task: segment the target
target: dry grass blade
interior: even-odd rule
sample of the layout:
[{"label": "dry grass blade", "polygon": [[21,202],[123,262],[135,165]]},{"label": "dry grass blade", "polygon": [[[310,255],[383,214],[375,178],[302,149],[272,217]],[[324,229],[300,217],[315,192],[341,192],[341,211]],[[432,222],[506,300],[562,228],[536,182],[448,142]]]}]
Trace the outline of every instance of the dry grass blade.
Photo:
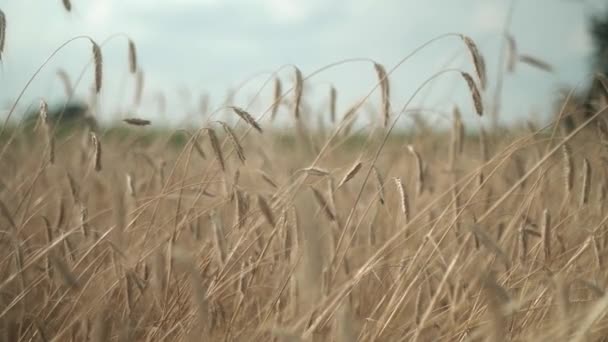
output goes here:
[{"label": "dry grass blade", "polygon": [[256,121],[253,117],[253,116],[243,109],[232,105],[231,109],[241,118],[260,133],[264,133],[261,127]]},{"label": "dry grass blade", "polygon": [[66,70],[62,69],[58,69],[56,73],[59,78],[64,86],[64,90],[66,97],[71,97],[73,93],[73,89],[69,75]]},{"label": "dry grass blade", "polygon": [[338,185],[338,189],[340,188],[353,178],[354,178],[356,174],[361,170],[362,164],[361,162],[356,162],[350,169],[343,178]]},{"label": "dry grass blade", "polygon": [[127,118],[122,120],[129,125],[140,126],[146,126],[151,124],[151,121],[149,120],[137,118]]},{"label": "dry grass blade", "polygon": [[207,133],[209,137],[212,149],[217,160],[221,167],[222,171],[225,171],[225,163],[222,151],[220,145],[219,141],[215,132],[212,128],[206,128]]},{"label": "dry grass blade", "polygon": [[480,82],[482,89],[486,89],[487,83],[487,78],[486,73],[485,62],[476,45],[474,41],[470,37],[466,36],[461,36],[466,45],[472,57],[474,66]]},{"label": "dry grass blade", "polygon": [[2,54],[4,51],[5,46],[6,30],[7,24],[6,17],[3,11],[0,8],[0,62],[2,59]]},{"label": "dry grass blade", "polygon": [[297,121],[300,117],[300,107],[302,98],[303,88],[303,79],[301,71],[296,67],[295,68],[295,76],[294,99],[294,116]]},{"label": "dry grass blade", "polygon": [[262,214],[267,222],[273,227],[275,227],[276,223],[276,221],[273,213],[270,207],[262,195],[258,195],[257,199],[258,205]]},{"label": "dry grass blade", "polygon": [[91,141],[93,145],[94,153],[94,163],[95,171],[99,172],[100,171],[102,170],[102,149],[101,144],[96,134],[92,132],[90,133],[91,139]]},{"label": "dry grass blade", "polygon": [[548,63],[530,55],[520,54],[519,57],[519,62],[530,65],[531,66],[546,72],[553,72],[553,66]]},{"label": "dry grass blade", "polygon": [[481,95],[473,79],[469,74],[465,72],[461,72],[462,77],[463,77],[467,84],[470,90],[473,100],[476,112],[479,116],[483,116],[483,107]]},{"label": "dry grass blade", "polygon": [[137,65],[138,67],[137,58],[137,54],[136,47],[134,43],[130,38],[128,41],[128,51],[129,69],[131,74],[135,74],[137,71]]},{"label": "dry grass blade", "polygon": [[43,100],[41,100],[40,107],[39,118],[41,127],[42,127],[47,144],[48,156],[48,160],[50,164],[54,164],[55,160],[55,141],[48,117],[48,107],[47,103]]},{"label": "dry grass blade", "polygon": [[390,119],[390,87],[388,75],[385,69],[382,65],[378,63],[374,63],[374,68],[375,68],[379,83],[380,83],[382,99],[382,111],[384,119],[384,127],[387,127]]},{"label": "dry grass blade", "polygon": [[107,342],[111,341],[111,329],[112,327],[110,319],[110,311],[107,307],[98,312],[92,327],[91,330],[91,342]]},{"label": "dry grass blade", "polygon": [[280,78],[276,77],[274,83],[274,97],[271,112],[271,121],[274,121],[275,118],[279,108],[282,101],[282,84]]},{"label": "dry grass blade", "polygon": [[404,215],[404,220],[406,224],[409,222],[410,215],[409,202],[408,198],[407,193],[401,179],[395,176],[394,180],[398,191],[400,196],[400,203],[401,209]]},{"label": "dry grass blade", "polygon": [[229,126],[225,123],[221,121],[217,121],[223,128],[235,150],[239,159],[242,163],[244,163],[246,159],[244,152],[244,150],[238,139],[236,135]]},{"label": "dry grass blade", "polygon": [[94,64],[95,74],[94,73],[95,79],[95,86],[96,94],[100,92],[102,86],[103,70],[103,62],[101,50],[100,46],[96,42],[92,41],[92,47]]},{"label": "dry grass blade", "polygon": [[70,0],[62,0],[63,5],[66,11],[70,12],[72,8],[72,6]]}]

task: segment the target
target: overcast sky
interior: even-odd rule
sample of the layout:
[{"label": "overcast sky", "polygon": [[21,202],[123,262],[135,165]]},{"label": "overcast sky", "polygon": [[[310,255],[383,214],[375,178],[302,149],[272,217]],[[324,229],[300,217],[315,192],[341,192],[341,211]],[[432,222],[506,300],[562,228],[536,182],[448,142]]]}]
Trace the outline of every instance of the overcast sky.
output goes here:
[{"label": "overcast sky", "polygon": [[[159,111],[156,100],[161,91],[167,99],[166,114],[175,123],[196,110],[201,93],[211,93],[211,108],[220,106],[228,90],[257,74],[235,97],[236,104],[245,106],[271,72],[287,64],[297,65],[305,75],[332,62],[355,57],[370,58],[390,68],[419,45],[441,33],[456,32],[472,36],[485,56],[491,84],[484,97],[486,102],[491,103],[498,65],[498,52],[503,40],[502,31],[511,1],[503,0],[384,0],[323,1],[319,0],[72,0],[72,12],[66,12],[60,0],[0,0],[0,6],[7,18],[6,44],[0,76],[0,107],[4,115],[33,72],[61,44],[72,37],[85,34],[100,42],[116,33],[126,33],[137,45],[139,62],[145,74],[144,105],[136,111],[140,117],[156,118]],[[520,52],[538,57],[552,64],[556,72],[550,74],[519,64],[515,73],[505,76],[502,120],[509,121],[532,116],[546,117],[559,85],[573,86],[585,78],[589,70],[589,57],[593,50],[587,25],[589,15],[602,9],[605,1],[545,0],[519,0],[515,5],[510,29]],[[425,79],[445,67],[473,70],[465,49],[459,39],[449,38],[437,42],[413,57],[391,75],[393,109],[398,110]],[[307,82],[305,96],[313,108],[325,105],[331,84],[338,90],[340,112],[371,90],[377,82],[372,64],[364,62],[353,62],[325,71]],[[17,115],[43,97],[53,104],[65,100],[61,83],[55,75],[58,68],[66,69],[74,83],[91,57],[90,44],[81,39],[70,44],[53,59],[27,91]],[[126,39],[118,36],[103,46],[104,66],[104,85],[101,96],[102,116],[118,110],[132,110],[133,77],[128,74]],[[468,117],[474,118],[473,108],[464,83],[453,73],[442,77],[418,96],[413,104],[441,114],[457,104]],[[92,80],[90,68],[77,87],[78,94],[87,97]],[[270,102],[271,84],[251,110],[263,110]],[[285,87],[293,81],[293,69],[284,68],[279,72]],[[371,103],[377,104],[379,94],[375,93]]]}]

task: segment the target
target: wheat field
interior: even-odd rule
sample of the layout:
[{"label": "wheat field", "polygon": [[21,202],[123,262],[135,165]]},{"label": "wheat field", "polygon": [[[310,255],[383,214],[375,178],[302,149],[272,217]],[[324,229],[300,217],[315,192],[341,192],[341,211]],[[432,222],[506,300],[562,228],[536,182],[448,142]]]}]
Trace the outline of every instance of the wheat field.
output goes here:
[{"label": "wheat field", "polygon": [[[607,174],[608,134],[603,117],[606,107],[597,109],[571,130],[563,129],[562,121],[580,113],[556,109],[555,120],[543,125],[488,129],[466,126],[462,116],[484,117],[485,62],[472,38],[451,34],[470,55],[470,72],[457,71],[471,97],[469,108],[454,108],[447,130],[434,130],[423,124],[404,132],[394,124],[407,112],[391,106],[390,70],[375,61],[367,70],[377,75],[377,83],[369,88],[381,100],[373,106],[367,97],[344,113],[335,113],[339,89],[331,89],[329,105],[317,114],[303,104],[307,101],[304,85],[310,75],[294,67],[291,78],[268,78],[275,98],[254,112],[245,104],[230,103],[204,115],[198,126],[172,130],[160,128],[144,116],[127,118],[108,127],[96,125],[94,112],[66,128],[51,114],[44,98],[34,120],[8,120],[22,114],[17,99],[3,124],[0,135],[0,341],[599,341],[608,340],[606,252],[608,247]],[[103,91],[103,48],[89,37],[78,37],[92,42],[90,71],[95,92]],[[128,39],[128,70],[138,80],[142,73],[137,63],[136,42]],[[551,67],[532,57],[513,55],[508,63],[526,63],[547,70]],[[272,122],[277,115],[289,114],[293,126],[278,129]],[[375,121],[362,129],[353,122],[370,109]],[[8,27],[0,10],[0,57]],[[323,114],[331,124],[317,126],[312,118]],[[71,86],[66,84],[66,99],[72,98]],[[63,1],[66,10],[71,10],[71,1]]]}]

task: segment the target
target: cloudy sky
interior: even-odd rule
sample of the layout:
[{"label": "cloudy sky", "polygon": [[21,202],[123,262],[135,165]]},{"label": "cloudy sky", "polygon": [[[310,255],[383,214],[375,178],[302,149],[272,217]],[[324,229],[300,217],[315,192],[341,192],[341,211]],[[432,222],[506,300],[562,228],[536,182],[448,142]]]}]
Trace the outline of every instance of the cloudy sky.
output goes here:
[{"label": "cloudy sky", "polygon": [[[0,6],[7,18],[6,44],[0,75],[0,112],[4,115],[31,75],[57,47],[74,36],[87,35],[100,42],[117,33],[125,33],[136,43],[140,65],[145,74],[144,104],[136,110],[139,116],[156,118],[162,110],[158,108],[159,93],[167,99],[164,114],[173,124],[196,111],[201,93],[211,94],[211,108],[220,106],[228,91],[248,80],[234,98],[236,104],[245,106],[271,73],[278,70],[285,87],[293,81],[293,70],[285,65],[297,65],[305,76],[328,64],[345,59],[363,57],[375,60],[390,69],[422,43],[443,33],[456,32],[471,36],[477,43],[486,60],[491,84],[483,97],[490,106],[498,68],[498,52],[504,39],[502,33],[511,2],[506,0],[361,0],[339,1],[305,0],[72,0],[72,12],[66,12],[60,0],[0,0]],[[514,74],[506,74],[501,120],[510,122],[524,118],[542,118],[548,115],[551,102],[560,86],[573,86],[586,79],[589,70],[589,57],[593,50],[587,31],[587,17],[605,7],[603,0],[586,1],[566,0],[520,0],[515,3],[509,30],[516,41],[519,52],[543,59],[555,67],[555,73],[547,73],[519,64]],[[468,54],[459,39],[449,38],[435,43],[408,60],[391,75],[392,107],[398,111],[425,79],[445,68],[460,68],[472,72]],[[368,62],[350,62],[325,71],[307,81],[306,96],[313,109],[326,104],[330,86],[336,86],[339,98],[338,108],[342,113],[356,100],[366,95],[377,84],[373,66]],[[56,75],[58,68],[65,68],[74,83],[90,59],[90,44],[82,39],[69,44],[52,59],[26,92],[16,116],[38,103],[40,96],[52,103],[60,103],[65,99],[62,86]],[[128,72],[126,38],[118,35],[103,45],[104,67],[104,85],[100,100],[102,116],[121,110],[132,110],[134,79]],[[424,89],[409,108],[424,107],[435,120],[455,105],[474,118],[473,109],[464,84],[454,73],[448,73]],[[262,110],[269,104],[272,85],[268,85],[250,109]],[[77,86],[77,93],[86,99],[92,80],[90,67]],[[377,91],[371,98],[372,104],[379,102]]]}]

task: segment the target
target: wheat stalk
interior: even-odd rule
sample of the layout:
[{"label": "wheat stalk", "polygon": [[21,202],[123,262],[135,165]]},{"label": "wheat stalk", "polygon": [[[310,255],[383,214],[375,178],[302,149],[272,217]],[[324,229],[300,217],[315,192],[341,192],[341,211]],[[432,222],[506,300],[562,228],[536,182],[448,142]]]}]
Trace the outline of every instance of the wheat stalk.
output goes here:
[{"label": "wheat stalk", "polygon": [[474,104],[476,112],[479,116],[483,116],[483,107],[481,95],[473,79],[469,74],[465,72],[461,72],[462,77],[463,77],[467,84],[470,90]]},{"label": "wheat stalk", "polygon": [[582,180],[581,189],[580,206],[582,207],[588,203],[591,181],[591,177],[592,169],[588,160],[585,157],[583,160],[583,176]]},{"label": "wheat stalk", "polygon": [[70,12],[72,8],[72,6],[70,0],[62,0],[63,4],[64,7],[66,11]]},{"label": "wheat stalk", "polygon": [[48,155],[48,159],[50,164],[54,164],[55,160],[55,141],[53,131],[50,126],[48,115],[48,104],[42,99],[40,103],[39,116],[39,123],[43,130],[45,139],[47,143]]},{"label": "wheat stalk", "polygon": [[271,121],[274,121],[275,118],[281,103],[282,97],[282,84],[280,78],[276,77],[274,83],[274,98],[271,111]]},{"label": "wheat stalk", "polygon": [[544,208],[542,216],[541,228],[541,232],[543,243],[543,248],[545,257],[545,261],[550,260],[551,256],[551,237],[552,233],[551,220],[550,212]]},{"label": "wheat stalk", "polygon": [[375,177],[378,195],[379,195],[379,199],[381,204],[384,205],[385,201],[384,188],[384,182],[382,177],[379,171],[375,165],[373,165],[372,168]]},{"label": "wheat stalk", "polygon": [[223,227],[222,221],[216,211],[213,209],[209,215],[212,223],[213,231],[213,241],[216,252],[217,260],[219,265],[223,266],[226,260],[227,253],[227,249]]},{"label": "wheat stalk", "polygon": [[102,66],[103,62],[102,56],[101,49],[98,44],[92,41],[92,45],[95,74],[95,89],[96,93],[100,92],[102,85],[103,70]]},{"label": "wheat stalk", "polygon": [[98,172],[102,170],[102,149],[101,144],[96,134],[92,132],[90,133],[91,139],[91,141],[93,145],[94,153],[94,161],[95,171],[99,171]]},{"label": "wheat stalk", "polygon": [[300,107],[302,98],[303,88],[303,79],[301,71],[296,67],[295,68],[295,76],[294,99],[294,116],[297,121],[300,117]]},{"label": "wheat stalk", "polygon": [[241,118],[260,133],[263,133],[261,126],[257,123],[255,119],[249,113],[243,109],[239,107],[233,106],[229,107]]},{"label": "wheat stalk", "polygon": [[519,62],[530,65],[531,66],[539,69],[546,72],[553,72],[553,66],[548,63],[530,55],[520,54],[519,57]]},{"label": "wheat stalk", "polygon": [[574,179],[574,170],[571,152],[567,144],[563,144],[561,150],[562,150],[563,162],[564,181],[565,189],[565,193],[567,196],[570,194],[573,187]]},{"label": "wheat stalk", "polygon": [[58,69],[56,73],[59,78],[64,86],[64,89],[66,97],[71,97],[73,93],[73,90],[69,75],[68,74],[64,69]]},{"label": "wheat stalk", "polygon": [[340,188],[353,178],[354,178],[356,174],[361,170],[362,164],[361,162],[356,162],[349,170],[338,184],[338,189]]},{"label": "wheat stalk", "polygon": [[409,222],[410,213],[408,197],[404,186],[401,179],[395,176],[394,181],[395,183],[400,196],[400,201],[401,209],[404,215],[404,220],[406,224]]},{"label": "wheat stalk", "polygon": [[466,36],[461,36],[467,47],[472,57],[474,66],[477,74],[480,81],[481,87],[482,89],[486,89],[487,83],[487,78],[486,73],[485,62],[476,45],[474,41],[470,37]]},{"label": "wheat stalk", "polygon": [[223,172],[224,170],[225,172],[225,163],[222,151],[220,145],[219,141],[215,132],[212,128],[206,128],[207,133],[209,137],[210,143],[215,156]]},{"label": "wheat stalk", "polygon": [[246,159],[245,157],[244,150],[237,137],[230,127],[225,123],[221,121],[217,121],[223,128],[228,137],[236,152],[238,157],[242,163],[244,163]]},{"label": "wheat stalk", "polygon": [[376,71],[377,77],[380,84],[382,99],[382,111],[384,119],[384,127],[387,127],[390,119],[390,87],[388,75],[385,69],[382,65],[378,63],[374,63],[374,67]]},{"label": "wheat stalk", "polygon": [[138,65],[137,60],[137,53],[135,44],[130,38],[128,41],[128,51],[129,69],[131,74],[135,74],[138,70],[137,65]]},{"label": "wheat stalk", "polygon": [[409,152],[414,156],[416,165],[416,195],[417,197],[421,195],[424,189],[424,173],[422,160],[420,154],[416,151],[412,145],[408,145],[407,147]]},{"label": "wheat stalk", "polygon": [[5,44],[6,32],[7,24],[6,17],[3,11],[0,8],[0,62],[2,59],[2,53],[4,52]]},{"label": "wheat stalk", "polygon": [[313,187],[310,187],[316,200],[323,211],[330,221],[335,221],[336,217],[332,211],[328,203],[320,191]]},{"label": "wheat stalk", "polygon": [[267,222],[273,227],[275,227],[276,223],[276,221],[273,213],[263,196],[259,195],[258,194],[257,201],[258,205],[262,214]]}]

